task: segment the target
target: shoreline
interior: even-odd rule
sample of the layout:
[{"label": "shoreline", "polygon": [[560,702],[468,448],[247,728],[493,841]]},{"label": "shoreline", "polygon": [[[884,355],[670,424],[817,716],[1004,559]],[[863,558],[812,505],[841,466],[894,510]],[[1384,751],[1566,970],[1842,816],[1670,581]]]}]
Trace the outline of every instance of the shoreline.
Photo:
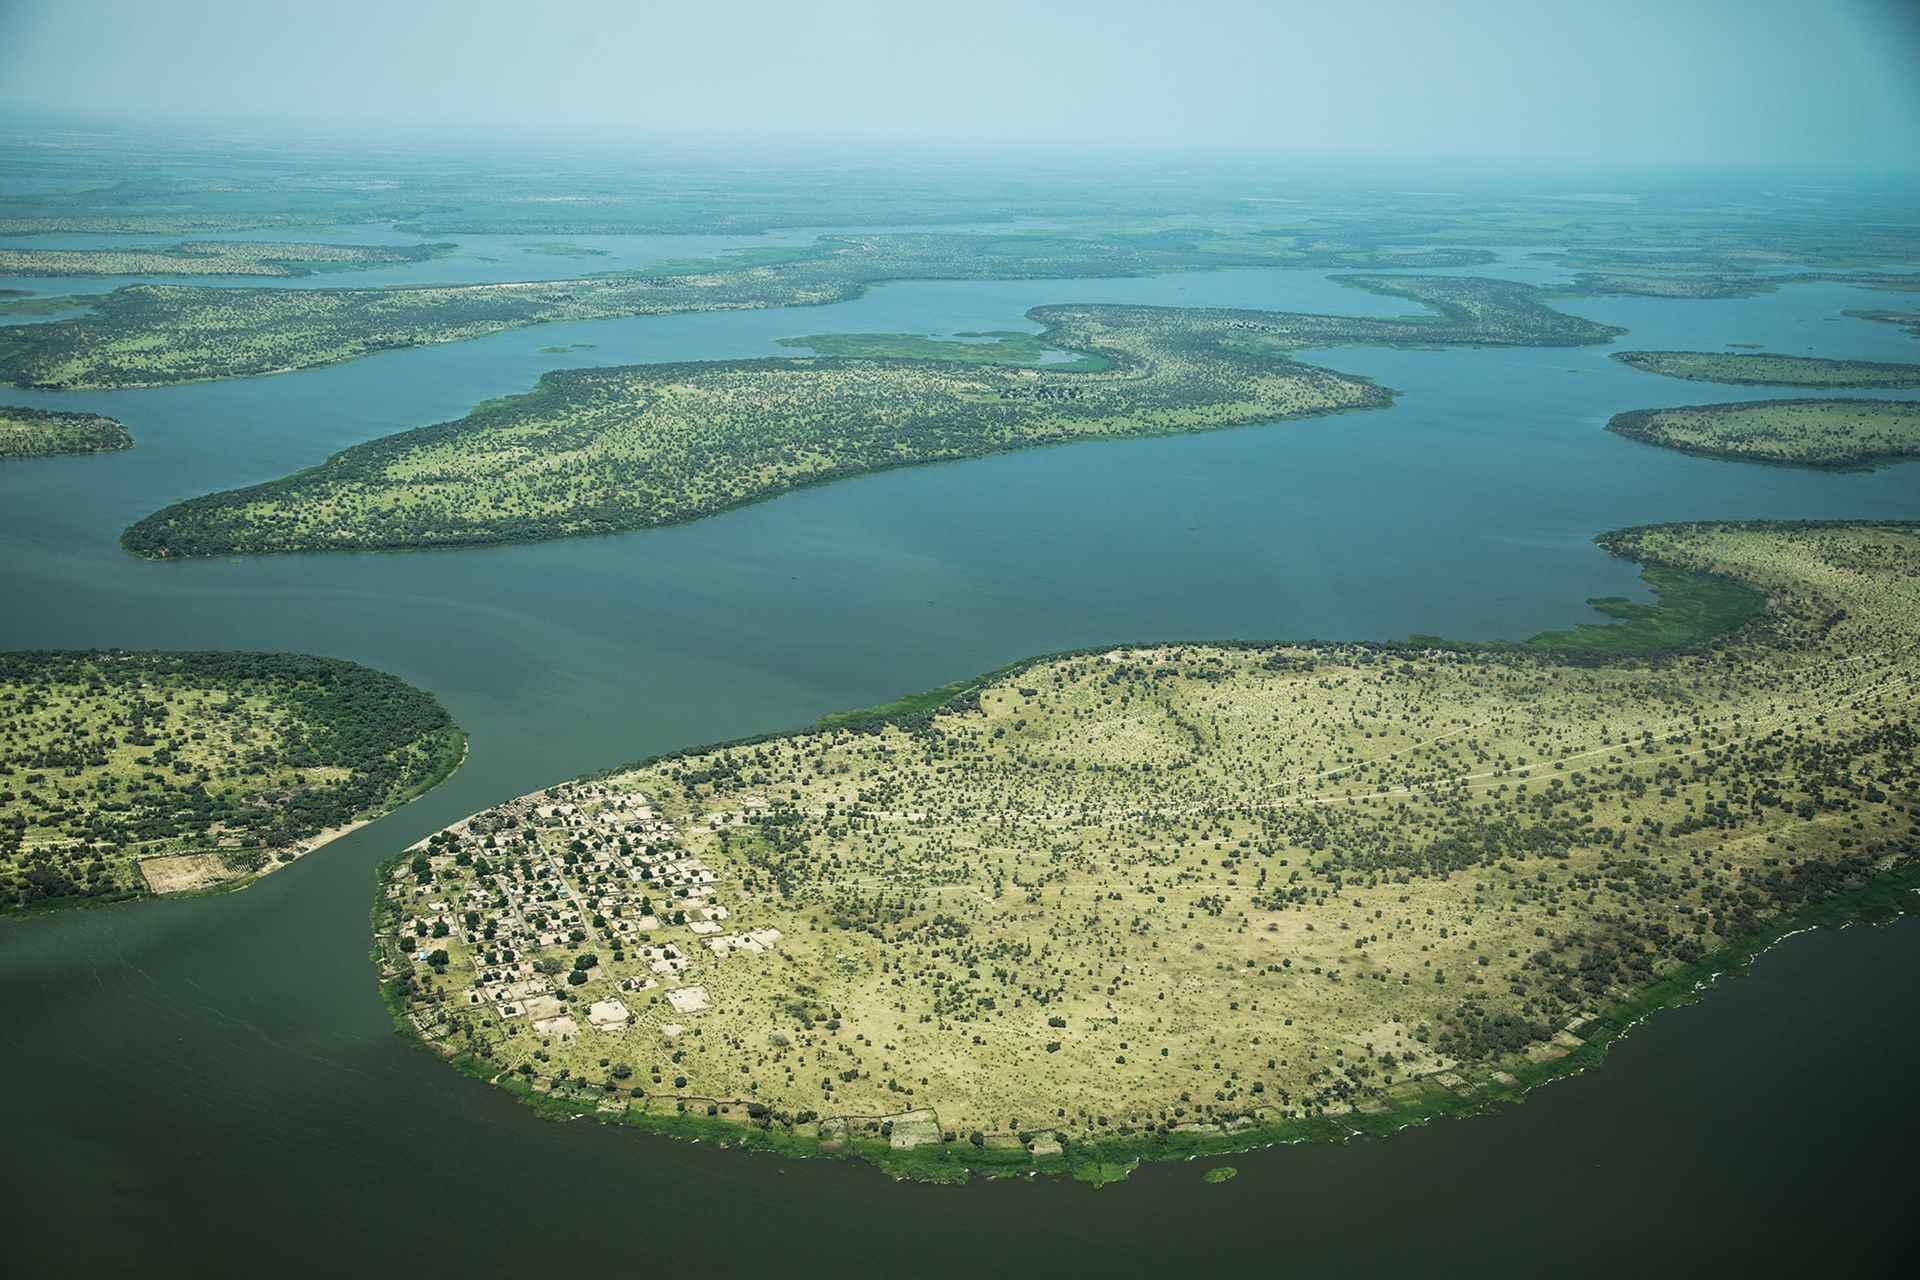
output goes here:
[{"label": "shoreline", "polygon": [[[1050,1176],[1102,1186],[1123,1180],[1145,1161],[1197,1160],[1310,1142],[1344,1142],[1363,1137],[1382,1138],[1444,1118],[1465,1118],[1523,1100],[1534,1090],[1601,1066],[1610,1048],[1661,1012],[1703,1001],[1725,977],[1745,974],[1755,961],[1789,938],[1818,929],[1887,924],[1914,912],[1920,888],[1920,857],[1912,850],[1896,850],[1881,869],[1852,889],[1809,903],[1661,977],[1642,991],[1575,1020],[1582,1035],[1563,1029],[1550,1044],[1561,1051],[1550,1056],[1524,1053],[1477,1064],[1459,1087],[1442,1083],[1439,1077],[1464,1071],[1460,1065],[1398,1084],[1344,1111],[1292,1116],[1226,1129],[1210,1127],[1118,1135],[1104,1141],[1059,1140],[1059,1155],[1034,1154],[1025,1144],[978,1147],[958,1139],[896,1149],[879,1129],[891,1116],[826,1117],[805,1123],[778,1124],[757,1101],[665,1094],[610,1101],[597,1090],[526,1083],[465,1053],[449,1053],[418,1035],[382,973],[379,992],[397,1033],[475,1080],[497,1087],[544,1118],[557,1121],[589,1120],[683,1141],[715,1141],[719,1146],[798,1159],[834,1158],[864,1161],[896,1180],[960,1185],[978,1177]],[[381,919],[384,897],[375,904],[376,947]],[[937,1111],[926,1106],[897,1116]]]},{"label": "shoreline", "polygon": [[[393,903],[382,890],[372,903],[370,951],[380,995],[397,1032],[467,1075],[499,1087],[550,1120],[588,1118],[664,1136],[805,1158],[832,1157],[862,1159],[898,1179],[954,1183],[977,1176],[1060,1175],[1098,1185],[1121,1180],[1144,1160],[1197,1159],[1301,1142],[1380,1136],[1445,1116],[1466,1116],[1524,1098],[1533,1088],[1597,1067],[1612,1044],[1662,1009],[1693,1003],[1727,974],[1742,971],[1778,942],[1807,929],[1892,920],[1914,910],[1913,894],[1920,891],[1920,850],[1909,840],[1860,855],[1840,892],[1801,902],[1616,1000],[1586,1004],[1549,1038],[1512,1054],[1452,1065],[1302,1114],[1255,1107],[1238,1122],[1140,1130],[1089,1141],[1044,1128],[977,1144],[943,1127],[941,1140],[894,1147],[887,1121],[928,1115],[938,1124],[937,1106],[918,1106],[885,1116],[785,1116],[758,1100],[624,1090],[513,1075],[493,1063],[421,1034],[384,951],[395,921]],[[1717,632],[1635,652],[1474,644],[1361,642],[1345,646],[1375,652],[1444,650],[1532,656],[1546,664],[1659,661],[1721,645],[1767,624],[1764,611],[1734,621]],[[911,727],[944,710],[961,708],[985,686],[1061,654],[1027,657],[983,674],[873,707],[821,717],[811,731]],[[658,762],[805,732],[788,730],[674,751],[585,775],[581,781],[607,777]],[[1594,540],[1611,553],[1649,567],[1666,562],[1635,555],[1634,535],[1698,522],[1610,530]],[[1855,521],[1705,522],[1738,526],[1912,526],[1914,522]],[[424,840],[382,862],[376,876],[383,887],[391,870]],[[1313,646],[1323,642],[1245,641],[1231,647]],[[1143,645],[1104,645],[1071,653],[1100,653]]]},{"label": "shoreline", "polygon": [[[29,919],[78,910],[148,902],[186,900],[241,892],[268,876],[308,857],[327,845],[383,819],[418,800],[452,777],[468,761],[471,739],[462,728],[452,726],[461,737],[461,752],[451,765],[378,812],[372,812],[340,826],[324,828],[286,850],[275,850],[261,868],[236,874],[209,884],[175,891],[153,891],[140,868],[147,858],[135,858],[133,865],[139,886],[121,893],[75,899],[51,899],[23,907],[0,910],[0,921]],[[216,847],[149,855],[153,858],[184,856],[219,855],[227,851]],[[277,854],[292,851],[292,856],[281,860]]]}]

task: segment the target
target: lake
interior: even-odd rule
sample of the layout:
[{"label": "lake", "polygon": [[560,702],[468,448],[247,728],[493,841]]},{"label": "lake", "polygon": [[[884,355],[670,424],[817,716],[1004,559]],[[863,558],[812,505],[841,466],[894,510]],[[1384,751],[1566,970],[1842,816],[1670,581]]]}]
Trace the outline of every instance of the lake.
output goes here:
[{"label": "lake", "polygon": [[[562,366],[781,354],[776,338],[812,333],[1026,329],[1035,304],[1104,301],[1397,314],[1409,304],[1349,289],[1314,271],[1240,270],[1135,279],[892,284],[829,307],[559,324],[271,378],[101,394],[0,391],[5,402],[108,412],[128,424],[135,449],[0,466],[0,645],[294,649],[355,659],[436,692],[473,737],[469,763],[431,795],[241,893],[0,922],[0,1188],[13,1266],[88,1274],[193,1256],[210,1270],[500,1272],[583,1267],[625,1275],[672,1264],[712,1274],[972,1273],[987,1265],[1135,1274],[1197,1264],[1245,1271],[1394,1272],[1433,1258],[1489,1272],[1893,1266],[1911,1244],[1906,1169],[1917,1131],[1900,1068],[1920,1046],[1909,1012],[1920,978],[1920,923],[1799,936],[1695,1008],[1659,1015],[1590,1076],[1550,1086],[1519,1108],[1355,1145],[1247,1153],[1234,1182],[1208,1187],[1192,1165],[1148,1166],[1117,1188],[1038,1183],[913,1187],[841,1162],[794,1163],[537,1118],[502,1093],[458,1075],[392,1031],[367,957],[376,864],[446,822],[546,783],[667,750],[792,726],[1054,649],[1159,639],[1515,637],[1592,618],[1585,597],[1645,594],[1634,569],[1592,546],[1593,535],[1629,523],[1719,517],[1920,517],[1920,469],[1832,474],[1713,461],[1636,445],[1601,429],[1621,409],[1793,394],[1663,380],[1608,360],[1607,349],[1323,350],[1302,356],[1402,391],[1394,408],[1185,437],[1074,445],[862,477],[676,528],[515,548],[147,563],[118,550],[119,530],[166,502],[287,473],[356,442],[452,416]],[[1838,317],[1887,295],[1812,283],[1738,301],[1580,300],[1565,309],[1631,329],[1615,348],[1715,348],[1738,341],[1796,354],[1912,360],[1915,343],[1896,328]],[[1493,271],[1535,281],[1555,274],[1511,253]]]}]

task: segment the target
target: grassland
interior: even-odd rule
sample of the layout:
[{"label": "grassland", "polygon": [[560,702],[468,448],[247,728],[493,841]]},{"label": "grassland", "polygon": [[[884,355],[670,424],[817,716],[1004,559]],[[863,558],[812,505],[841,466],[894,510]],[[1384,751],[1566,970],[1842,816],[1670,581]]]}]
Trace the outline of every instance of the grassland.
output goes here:
[{"label": "grassland", "polygon": [[913,359],[785,359],[560,371],[545,375],[533,394],[485,404],[463,419],[372,441],[284,479],[179,503],[139,521],[122,536],[127,549],[148,557],[496,543],[613,532],[690,520],[806,485],[886,468],[1069,441],[1206,430],[1391,403],[1389,393],[1370,382],[1291,361],[1290,351],[1329,342],[1548,343],[1604,340],[1615,331],[1544,308],[1523,285],[1453,277],[1362,277],[1366,287],[1429,303],[1435,314],[1388,319],[1135,307],[1045,307],[1028,314],[1046,328],[1033,342],[1090,356],[1080,372]]},{"label": "grassland", "polygon": [[132,445],[131,435],[117,420],[97,414],[42,410],[24,407],[0,405],[0,459],[66,454],[105,452],[126,449]]},{"label": "grassland", "polygon": [[371,246],[318,243],[234,241],[187,241],[169,248],[56,250],[0,248],[0,276],[152,276],[189,275],[295,277],[426,261],[456,248],[451,244]]},{"label": "grassland", "polygon": [[437,784],[461,761],[465,737],[432,697],[390,676],[345,662],[288,654],[24,651],[0,653],[0,909],[13,910],[229,885],[278,868],[350,825],[377,816]]},{"label": "grassland", "polygon": [[1107,1181],[1142,1156],[1190,1154],[1374,1128],[1484,1104],[1593,1059],[1636,1018],[1815,911],[1850,910],[1913,868],[1920,535],[1913,527],[1706,525],[1626,530],[1607,545],[1680,583],[1737,583],[1767,602],[1761,618],[1665,655],[1537,647],[1152,645],[1037,659],[875,718],[673,756],[521,798],[438,832],[389,866],[376,910],[384,991],[401,1024],[454,1062],[545,1109],[799,1154],[841,1150],[913,1177],[1055,1169]]},{"label": "grassland", "polygon": [[1920,455],[1920,402],[1848,398],[1771,400],[1663,408],[1617,414],[1608,422],[1608,430],[1638,441],[1713,457],[1814,467],[1858,468]]},{"label": "grassland", "polygon": [[1627,351],[1611,353],[1611,357],[1639,370],[1676,378],[1732,385],[1767,385],[1846,389],[1869,388],[1896,388],[1920,386],[1920,364],[1803,357],[1763,352]]},{"label": "grassland", "polygon": [[687,312],[812,305],[848,300],[878,282],[905,279],[986,279],[1118,276],[1233,266],[1442,267],[1484,262],[1484,251],[1451,249],[1400,252],[1297,247],[1287,238],[1222,249],[1194,235],[1161,234],[1136,236],[972,235],[917,234],[825,239],[807,248],[761,250],[719,258],[657,264],[646,274],[612,273],[570,280],[396,289],[299,289],[134,285],[103,294],[86,316],[0,330],[0,380],[50,389],[132,387],[281,372],[348,360],[381,350],[460,340],[539,323]]}]

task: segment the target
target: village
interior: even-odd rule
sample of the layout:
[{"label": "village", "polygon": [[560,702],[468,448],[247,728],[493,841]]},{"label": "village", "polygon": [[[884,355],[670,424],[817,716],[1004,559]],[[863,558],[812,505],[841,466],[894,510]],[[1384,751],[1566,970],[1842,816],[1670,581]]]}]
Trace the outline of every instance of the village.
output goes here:
[{"label": "village", "polygon": [[[523,1023],[539,1038],[570,1041],[581,1033],[581,1016],[593,1031],[621,1033],[640,1024],[645,1004],[662,1002],[676,1016],[696,1016],[711,1007],[707,990],[688,976],[699,963],[764,954],[781,940],[779,929],[730,930],[728,908],[714,899],[715,871],[678,847],[677,830],[641,796],[583,781],[510,802],[457,823],[411,849],[411,889],[394,886],[407,916],[399,935],[414,939],[413,960],[444,971],[457,948],[474,973],[466,1004],[504,1024]],[[440,1018],[435,1010],[414,1015],[421,1034],[432,1036]],[[669,1041],[684,1033],[684,1024],[664,1020],[657,1029]],[[579,989],[590,986],[598,996],[580,1013]],[[602,964],[594,947],[611,948],[610,963]]]}]

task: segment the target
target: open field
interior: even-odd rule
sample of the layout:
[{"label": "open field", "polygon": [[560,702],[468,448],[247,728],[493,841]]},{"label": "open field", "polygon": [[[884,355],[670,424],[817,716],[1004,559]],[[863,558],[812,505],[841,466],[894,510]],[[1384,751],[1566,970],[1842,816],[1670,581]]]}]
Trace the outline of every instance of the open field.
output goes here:
[{"label": "open field", "polygon": [[42,410],[24,407],[0,405],[0,459],[61,454],[104,452],[129,448],[133,442],[124,425],[113,419],[97,414]]},{"label": "open field", "polygon": [[130,387],[281,372],[357,358],[375,351],[460,340],[539,323],[653,314],[811,305],[847,300],[887,280],[1106,277],[1235,266],[1448,267],[1477,264],[1491,256],[1480,250],[1448,249],[1403,252],[1296,247],[1288,237],[1221,249],[1192,234],[1069,237],[1034,233],[997,236],[922,234],[823,239],[805,248],[755,250],[714,258],[656,264],[646,275],[615,273],[568,280],[394,289],[259,289],[157,285],[128,286],[98,297],[88,315],[0,331],[0,380],[46,388]]},{"label": "open field", "polygon": [[1859,467],[1916,456],[1920,451],[1920,402],[1849,398],[1772,400],[1663,408],[1616,414],[1607,425],[1609,431],[1643,442],[1720,458],[1821,467]]},{"label": "open field", "polygon": [[1038,659],[893,709],[801,733],[694,751],[535,793],[464,820],[394,860],[376,910],[385,990],[398,1018],[444,1055],[550,1109],[799,1152],[846,1150],[916,1176],[1058,1167],[1106,1179],[1136,1156],[1344,1133],[1372,1116],[1460,1107],[1585,1061],[1667,983],[1820,902],[1911,866],[1916,796],[1914,707],[1920,648],[1920,533],[1910,526],[1696,525],[1627,530],[1606,545],[1665,574],[1662,600],[1734,590],[1766,603],[1757,619],[1716,609],[1660,633],[1688,644],[1646,656],[1575,646],[1144,646]]},{"label": "open field", "polygon": [[1800,357],[1767,352],[1628,351],[1611,353],[1611,357],[1636,369],[1682,379],[1734,385],[1762,385],[1845,388],[1895,388],[1920,386],[1920,364]]},{"label": "open field", "polygon": [[465,738],[434,698],[391,677],[344,661],[286,654],[22,651],[0,653],[0,910],[209,887],[272,871],[351,824],[377,816],[437,784],[460,762]]},{"label": "open field", "polygon": [[1391,403],[1389,393],[1367,381],[1290,361],[1289,351],[1329,342],[1547,344],[1606,340],[1615,330],[1549,310],[1524,286],[1468,278],[1363,277],[1356,283],[1430,304],[1437,314],[1389,319],[1136,307],[1045,307],[1028,314],[1048,327],[1034,342],[1094,356],[1079,372],[922,360],[781,359],[561,371],[545,375],[534,393],[485,404],[465,418],[373,441],[285,479],[178,503],[138,522],[122,536],[127,549],[149,557],[507,542],[612,532],[694,519],[804,485],[886,468],[1076,440],[1205,430]]},{"label": "open field", "polygon": [[166,249],[111,249],[55,250],[0,248],[0,276],[212,275],[293,277],[424,261],[456,248],[451,244],[372,246],[305,243],[234,241],[188,241]]}]

